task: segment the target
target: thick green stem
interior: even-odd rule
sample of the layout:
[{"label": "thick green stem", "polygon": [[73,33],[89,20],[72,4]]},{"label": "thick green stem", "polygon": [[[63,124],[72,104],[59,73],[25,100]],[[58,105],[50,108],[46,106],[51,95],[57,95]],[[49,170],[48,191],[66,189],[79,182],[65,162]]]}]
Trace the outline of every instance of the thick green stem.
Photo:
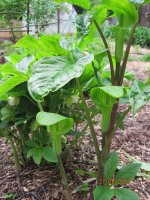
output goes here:
[{"label": "thick green stem", "polygon": [[43,108],[40,102],[37,102],[37,104],[39,108],[40,111],[43,111]]},{"label": "thick green stem", "polygon": [[112,139],[112,137],[116,121],[117,110],[118,108],[118,103],[114,104],[114,105],[112,109],[110,120],[110,123],[108,131],[105,133],[103,133],[103,135],[106,134],[105,139],[104,143],[105,142],[104,146],[103,144],[102,155],[102,160],[104,163],[107,159],[110,151],[110,146]]},{"label": "thick green stem", "polygon": [[69,185],[67,179],[64,167],[61,159],[59,155],[57,156],[58,160],[58,165],[60,172],[61,178],[62,176],[62,181],[65,191],[64,190],[64,195],[66,199],[67,200],[72,200],[72,198],[71,193],[69,189]]},{"label": "thick green stem", "polygon": [[116,61],[116,67],[115,76],[114,80],[113,85],[116,85],[116,87],[119,83],[120,74],[121,66],[120,62]]},{"label": "thick green stem", "polygon": [[109,47],[106,40],[104,35],[101,29],[96,20],[94,20],[94,23],[98,31],[103,42],[106,49],[109,61],[111,72],[111,79],[113,83],[114,77],[114,70],[113,63],[111,55],[109,48]]},{"label": "thick green stem", "polygon": [[16,169],[19,170],[21,169],[21,167],[18,157],[16,148],[12,137],[10,136],[8,136],[8,139],[10,142],[11,147],[13,152],[15,164],[16,165]]},{"label": "thick green stem", "polygon": [[103,177],[103,165],[101,161],[101,153],[99,149],[99,146],[95,131],[93,126],[92,119],[91,120],[90,112],[85,99],[84,96],[83,92],[82,91],[82,87],[81,87],[79,79],[76,79],[76,84],[81,98],[83,105],[87,120],[90,130],[93,141],[95,147],[98,163],[98,179],[102,177]]},{"label": "thick green stem", "polygon": [[129,40],[128,41],[124,57],[122,65],[121,73],[120,76],[119,85],[122,85],[124,77],[124,75],[126,68],[127,63],[129,54],[133,39],[135,31],[137,24],[137,22],[132,29]]}]

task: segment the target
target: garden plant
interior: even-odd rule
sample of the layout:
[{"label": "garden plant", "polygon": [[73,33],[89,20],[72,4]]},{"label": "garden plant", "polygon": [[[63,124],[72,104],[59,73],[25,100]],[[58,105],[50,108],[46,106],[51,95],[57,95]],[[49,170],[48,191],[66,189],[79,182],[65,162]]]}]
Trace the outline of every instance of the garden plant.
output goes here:
[{"label": "garden plant", "polygon": [[[79,138],[83,139],[87,129],[89,128],[94,147],[97,158],[96,186],[93,192],[94,200],[111,200],[114,196],[119,200],[127,199],[138,200],[139,198],[136,193],[126,188],[119,187],[122,180],[129,182],[133,180],[141,166],[139,163],[130,163],[118,169],[119,162],[118,153],[110,149],[113,138],[117,129],[119,128],[124,130],[124,119],[131,110],[134,116],[140,109],[146,105],[150,98],[150,79],[144,82],[138,80],[130,73],[126,71],[127,62],[138,19],[138,12],[143,3],[149,3],[149,0],[130,0],[123,0],[118,3],[118,0],[100,0],[95,6],[88,0],[56,0],[60,3],[65,2],[72,4],[77,12],[77,33],[72,36],[50,35],[48,36],[40,34],[37,38],[27,34],[13,46],[13,53],[6,57],[7,62],[0,67],[0,72],[1,82],[0,86],[1,112],[0,135],[6,138],[11,145],[14,156],[15,163],[18,170],[25,164],[29,163],[31,156],[37,165],[41,163],[50,162],[58,164],[64,189],[64,195],[67,200],[71,200],[72,196],[65,171],[64,164],[67,160],[72,147],[78,142]],[[115,41],[115,52],[111,52],[103,31],[103,23],[114,16],[118,22],[114,27]],[[100,123],[101,127],[101,132],[97,133],[94,126],[95,122],[94,117],[99,113],[101,117]],[[68,134],[74,136],[74,140],[68,144],[67,139]],[[124,112],[120,112],[119,107],[120,104],[125,105],[126,109]],[[126,38],[126,33],[130,32],[126,47],[124,46]],[[86,123],[85,127],[79,129],[79,127],[84,122]],[[87,98],[91,100],[92,105],[88,105]],[[101,143],[97,138],[101,136]]]}]

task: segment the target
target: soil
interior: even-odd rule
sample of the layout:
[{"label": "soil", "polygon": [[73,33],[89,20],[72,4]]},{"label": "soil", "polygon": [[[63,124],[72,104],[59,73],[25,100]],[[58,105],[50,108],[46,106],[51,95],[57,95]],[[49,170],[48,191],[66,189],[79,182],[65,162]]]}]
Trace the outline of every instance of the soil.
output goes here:
[{"label": "soil", "polygon": [[[21,171],[16,172],[11,151],[9,146],[4,139],[0,139],[0,199],[5,200],[8,194],[12,197],[6,199],[27,200],[63,200],[63,190],[58,170],[55,165],[36,166],[33,163],[24,167]],[[130,162],[129,156],[133,157],[133,158],[150,164],[150,112],[149,114],[150,106],[150,102],[137,114],[133,117],[132,113],[129,113],[125,122],[125,131],[119,130],[117,131],[111,147],[112,150],[119,150],[120,165]],[[69,159],[65,166],[71,190],[72,189],[77,188],[73,192],[73,200],[93,200],[92,190],[96,185],[95,177],[94,179],[87,175],[79,175],[76,170],[82,170],[86,172],[91,172],[96,171],[96,158],[95,151],[93,147],[89,131],[88,130],[83,140],[80,140],[78,144],[72,151]],[[123,186],[123,187],[132,189],[137,192],[142,200],[150,200],[150,179],[145,176],[137,176],[135,180],[129,184]],[[128,70],[133,71],[137,77],[143,80],[150,76],[150,63],[140,62],[128,62]],[[95,128],[100,141],[100,126],[96,124]],[[81,192],[78,187],[85,184],[84,191]],[[89,184],[89,188],[85,185]],[[100,118],[97,115],[97,120]]]}]

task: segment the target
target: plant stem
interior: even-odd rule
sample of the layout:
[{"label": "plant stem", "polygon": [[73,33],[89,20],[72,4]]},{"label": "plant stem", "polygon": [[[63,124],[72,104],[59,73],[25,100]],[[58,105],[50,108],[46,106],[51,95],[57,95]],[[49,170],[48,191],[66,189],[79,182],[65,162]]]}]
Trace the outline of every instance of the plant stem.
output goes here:
[{"label": "plant stem", "polygon": [[113,85],[117,85],[116,86],[119,84],[120,72],[121,66],[120,62],[117,62],[116,60],[116,67],[115,76],[114,80]]},{"label": "plant stem", "polygon": [[111,77],[112,83],[114,80],[114,70],[113,63],[111,55],[109,48],[109,47],[106,40],[104,35],[101,29],[96,20],[94,20],[94,23],[99,33],[102,40],[107,51],[107,53],[110,65],[111,73]]},{"label": "plant stem", "polygon": [[[66,162],[67,159],[71,149],[72,149],[73,146],[77,145],[78,142],[80,138],[80,136],[76,136],[74,140],[73,141],[72,140],[70,144],[64,151],[61,155],[62,160]],[[83,128],[82,133],[84,133],[88,127],[88,124]]]},{"label": "plant stem", "polygon": [[64,167],[61,159],[59,155],[57,156],[58,160],[58,164],[60,172],[61,178],[62,176],[62,181],[65,191],[64,193],[66,200],[72,200],[71,194],[69,189],[69,185],[67,179]]},{"label": "plant stem", "polygon": [[39,108],[40,111],[44,111],[42,106],[40,102],[37,102],[37,104]]},{"label": "plant stem", "polygon": [[[115,133],[119,126],[119,122],[118,124],[117,122],[111,133],[108,137],[107,140],[103,149],[103,152],[107,152],[107,150],[109,154],[109,149],[110,145]],[[127,110],[126,109],[122,116],[122,121],[130,111],[131,109],[130,105]]]},{"label": "plant stem", "polygon": [[22,169],[21,168],[21,167],[18,157],[15,145],[12,137],[11,137],[9,134],[8,139],[10,142],[11,147],[13,152],[15,163],[17,171],[18,170]]},{"label": "plant stem", "polygon": [[99,86],[101,86],[99,75],[98,76],[97,70],[94,64],[94,62],[92,62],[92,65],[94,72],[95,77]]},{"label": "plant stem", "polygon": [[124,57],[123,61],[122,66],[120,77],[119,84],[121,86],[123,82],[124,75],[126,68],[127,63],[129,54],[133,39],[135,31],[137,24],[137,22],[136,22],[132,29],[129,40],[128,41]]},{"label": "plant stem", "polygon": [[89,110],[88,106],[87,105],[86,101],[84,97],[84,95],[82,91],[82,87],[81,87],[79,79],[77,77],[76,82],[76,84],[81,98],[83,105],[87,120],[91,133],[91,134],[95,148],[98,162],[98,179],[102,177],[103,177],[103,165],[101,161],[101,153],[99,149],[99,146],[96,135],[93,125]]}]

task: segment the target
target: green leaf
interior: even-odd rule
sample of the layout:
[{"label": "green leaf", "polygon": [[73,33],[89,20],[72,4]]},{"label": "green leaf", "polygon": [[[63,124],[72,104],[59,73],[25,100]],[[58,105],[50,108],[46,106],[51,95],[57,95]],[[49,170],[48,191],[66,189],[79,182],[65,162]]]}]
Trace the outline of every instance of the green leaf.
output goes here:
[{"label": "green leaf", "polygon": [[36,52],[38,58],[41,57],[45,57],[45,52],[47,56],[54,55],[67,55],[68,53],[68,51],[67,51],[61,47],[60,43],[58,38],[54,36],[43,36],[39,38],[36,38],[30,35],[26,35],[15,44],[14,47],[24,48],[25,49],[29,49],[31,51]]},{"label": "green leaf", "polygon": [[94,6],[96,7],[92,8],[90,12],[93,17],[93,19],[95,19],[98,24],[101,25],[103,24],[107,17],[107,10],[106,6],[101,5],[97,5],[99,6]]},{"label": "green leaf", "polygon": [[42,155],[41,149],[37,149],[34,151],[33,158],[34,162],[38,165],[41,163]]},{"label": "green leaf", "polygon": [[103,86],[105,87],[100,87],[94,88],[91,90],[90,95],[95,104],[99,106],[101,108],[102,112],[101,128],[103,132],[107,132],[108,129],[110,124],[110,119],[112,108],[115,102],[116,102],[115,98],[119,98],[123,96],[124,92],[123,87],[119,86]]},{"label": "green leaf", "polygon": [[55,113],[50,113],[41,111],[41,112],[38,113],[36,117],[37,122],[41,125],[48,126],[55,124],[61,121],[66,119],[66,117],[60,115]]},{"label": "green leaf", "polygon": [[123,188],[119,189],[115,189],[114,191],[115,195],[116,196],[118,200],[140,200],[140,199],[137,194],[129,189]]},{"label": "green leaf", "polygon": [[85,9],[89,9],[90,7],[90,1],[88,0],[81,0],[83,1],[79,0],[56,0],[56,1],[61,3],[65,2],[76,5]]},{"label": "green leaf", "polygon": [[119,86],[103,86],[105,87],[100,87],[100,89],[110,96],[114,98],[121,98],[123,96],[124,92],[123,87]]},{"label": "green leaf", "polygon": [[3,101],[7,101],[8,99],[8,95],[6,94],[4,94],[0,96],[0,100]]},{"label": "green leaf", "polygon": [[4,95],[5,94],[10,90],[16,86],[22,83],[27,81],[27,77],[22,73],[18,73],[20,74],[17,74],[11,77],[5,81],[0,85],[0,96]]},{"label": "green leaf", "polygon": [[135,81],[131,88],[131,89],[128,93],[130,104],[132,108],[133,114],[135,114],[143,107],[147,104],[150,99],[150,85],[147,85],[140,81]]},{"label": "green leaf", "polygon": [[37,122],[41,125],[48,126],[48,130],[52,132],[60,134],[66,134],[71,128],[73,124],[73,120],[72,118],[68,118],[55,113],[41,112],[39,112],[36,117]]},{"label": "green leaf", "polygon": [[69,132],[73,125],[73,119],[71,118],[67,118],[62,116],[58,114],[52,113],[43,112],[39,112],[36,117],[37,122],[41,125],[47,126],[47,129],[50,134],[52,138],[54,152],[59,156],[62,150],[61,139],[61,135],[65,134]]},{"label": "green leaf", "polygon": [[[99,88],[95,88],[91,90],[90,95],[95,104],[99,106],[101,109],[102,114],[101,125],[102,132],[106,133],[109,128],[110,123],[110,119],[112,108],[115,102],[115,99],[107,94],[107,93],[102,90],[100,86]],[[110,87],[112,87],[111,85]]]},{"label": "green leaf", "polygon": [[138,18],[138,15],[136,10],[133,4],[128,0],[123,0],[119,2],[119,3],[118,5],[118,0],[102,0],[102,5],[105,5],[106,6],[108,10],[112,10],[115,14],[117,17],[119,21],[119,25],[121,26],[125,26],[134,25],[136,22]]},{"label": "green leaf", "polygon": [[15,67],[15,66],[10,63],[5,63],[7,64],[3,64],[0,68],[0,73],[3,75],[15,75],[20,73]]},{"label": "green leaf", "polygon": [[107,179],[111,179],[115,173],[116,170],[118,165],[118,154],[116,152],[112,152],[107,160],[104,165],[104,177]]},{"label": "green leaf", "polygon": [[150,4],[150,0],[145,0],[144,3],[149,4]]},{"label": "green leaf", "polygon": [[45,147],[43,148],[42,149],[42,154],[45,160],[48,160],[46,161],[57,163],[58,159],[57,161],[57,156],[53,150],[53,148],[51,147]]},{"label": "green leaf", "polygon": [[28,83],[28,88],[31,95],[36,101],[43,101],[43,97],[44,97],[50,92],[55,92],[66,84],[71,80],[74,78],[77,78],[81,76],[86,65],[90,63],[94,58],[93,55],[89,54],[87,55],[79,54],[78,57],[64,56],[57,56],[49,58],[46,58],[42,59],[34,64],[31,69],[31,76]]},{"label": "green leaf", "polygon": [[116,179],[126,179],[130,181],[131,179],[132,181],[141,167],[141,164],[137,163],[129,163],[131,164],[127,164],[127,165],[122,167],[118,172],[115,178]]},{"label": "green leaf", "polygon": [[15,65],[16,69],[21,72],[25,74],[27,74],[29,66],[34,60],[34,56],[28,56],[24,58],[20,61],[20,62]]},{"label": "green leaf", "polygon": [[32,156],[35,163],[38,165],[40,164],[42,157],[42,152],[40,148],[32,148],[28,151],[27,155],[27,159],[28,158]]},{"label": "green leaf", "polygon": [[144,0],[130,0],[131,3],[138,4],[143,4],[144,2]]},{"label": "green leaf", "polygon": [[20,62],[23,58],[23,56],[19,54],[11,54],[7,57],[6,58],[7,60],[13,64],[16,64]]},{"label": "green leaf", "polygon": [[114,195],[114,191],[108,187],[104,186],[97,186],[95,190],[94,191],[94,200],[111,200]]},{"label": "green leaf", "polygon": [[7,105],[1,109],[1,119],[2,121],[7,119],[8,120],[13,120],[14,117],[13,112],[10,106]]}]

